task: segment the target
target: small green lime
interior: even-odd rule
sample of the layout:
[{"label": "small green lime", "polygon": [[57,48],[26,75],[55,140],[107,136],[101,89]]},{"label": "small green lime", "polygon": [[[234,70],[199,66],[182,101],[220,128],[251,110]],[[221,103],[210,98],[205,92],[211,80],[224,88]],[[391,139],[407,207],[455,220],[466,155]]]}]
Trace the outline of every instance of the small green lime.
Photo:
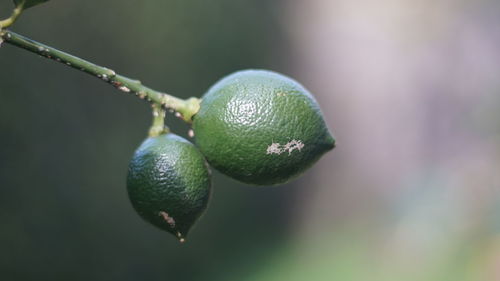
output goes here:
[{"label": "small green lime", "polygon": [[190,229],[207,207],[211,192],[210,172],[203,156],[193,144],[183,138],[173,134],[165,134],[155,137],[147,138],[136,151],[129,165],[127,180],[127,188],[130,200],[134,208],[142,218],[156,226],[175,235],[182,243]]},{"label": "small green lime", "polygon": [[296,177],[312,165],[325,153],[335,147],[335,142],[326,125],[319,107],[312,95],[299,83],[288,77],[274,72],[263,70],[244,70],[229,75],[212,86],[202,98],[199,111],[193,118],[193,127],[197,145],[208,161],[213,167],[233,178],[246,183],[260,185],[272,185],[286,182]]}]

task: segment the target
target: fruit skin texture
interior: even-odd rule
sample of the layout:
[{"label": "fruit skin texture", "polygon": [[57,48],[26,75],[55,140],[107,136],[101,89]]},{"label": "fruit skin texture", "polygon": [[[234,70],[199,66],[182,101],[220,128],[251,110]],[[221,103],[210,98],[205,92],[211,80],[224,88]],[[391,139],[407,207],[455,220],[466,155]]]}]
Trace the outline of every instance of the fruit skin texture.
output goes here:
[{"label": "fruit skin texture", "polygon": [[312,95],[301,85],[292,79],[278,73],[264,70],[243,70],[225,77],[212,86],[202,98],[199,111],[193,118],[193,127],[197,145],[211,166],[237,180],[254,185],[271,185],[284,183],[298,176],[312,165],[326,152],[334,148],[335,142],[326,125],[319,107]]},{"label": "fruit skin texture", "polygon": [[203,156],[193,144],[179,136],[170,133],[154,137],[147,138],[136,151],[129,165],[127,180],[127,188],[130,200],[134,208],[142,218],[156,226],[175,235],[182,243],[191,227],[207,208],[211,192],[211,181],[208,166]]}]

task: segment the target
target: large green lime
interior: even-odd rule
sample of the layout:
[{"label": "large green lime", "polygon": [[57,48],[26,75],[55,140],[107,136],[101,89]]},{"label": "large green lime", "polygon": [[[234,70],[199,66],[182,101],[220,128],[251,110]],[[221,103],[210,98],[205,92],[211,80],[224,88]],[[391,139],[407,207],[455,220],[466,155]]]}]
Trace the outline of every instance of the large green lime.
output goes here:
[{"label": "large green lime", "polygon": [[188,141],[174,134],[166,134],[146,139],[136,151],[129,165],[127,180],[127,187],[130,200],[137,213],[144,219],[156,226],[171,233],[183,242],[191,227],[207,208],[211,190],[210,172],[204,158],[195,146]]},{"label": "large green lime", "polygon": [[234,73],[224,78],[211,87],[202,98],[199,111],[193,118],[193,127],[198,147],[212,166],[230,177],[246,183],[260,185],[272,185],[286,182],[296,177],[312,165],[325,153],[335,147],[335,142],[326,125],[319,107],[312,95],[299,83],[288,77],[274,72],[262,70],[247,70]]}]

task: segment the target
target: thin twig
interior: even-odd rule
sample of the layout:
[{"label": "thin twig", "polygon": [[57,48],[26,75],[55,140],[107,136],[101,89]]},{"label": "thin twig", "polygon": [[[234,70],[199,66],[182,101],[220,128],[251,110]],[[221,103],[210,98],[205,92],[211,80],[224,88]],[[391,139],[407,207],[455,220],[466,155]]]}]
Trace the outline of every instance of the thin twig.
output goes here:
[{"label": "thin twig", "polygon": [[82,71],[110,84],[123,92],[129,93],[133,93],[137,96],[150,102],[178,112],[183,120],[190,123],[192,116],[198,111],[200,99],[195,98],[191,98],[184,100],[152,89],[143,85],[141,81],[132,79],[118,74],[114,71],[108,68],[100,66],[72,55],[35,41],[13,32],[9,30],[4,30],[0,32],[0,38],[6,42],[14,46],[19,47],[42,56],[64,64],[77,70]]}]

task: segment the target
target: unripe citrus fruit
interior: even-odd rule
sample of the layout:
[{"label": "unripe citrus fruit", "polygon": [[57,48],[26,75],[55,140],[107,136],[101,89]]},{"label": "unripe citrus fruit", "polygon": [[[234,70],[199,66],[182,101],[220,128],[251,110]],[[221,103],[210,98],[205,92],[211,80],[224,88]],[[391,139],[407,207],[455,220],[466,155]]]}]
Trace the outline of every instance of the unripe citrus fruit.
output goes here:
[{"label": "unripe citrus fruit", "polygon": [[212,166],[230,177],[246,183],[260,185],[272,185],[286,182],[296,177],[312,165],[325,153],[335,147],[335,142],[326,125],[319,107],[312,95],[299,83],[288,77],[274,72],[262,70],[247,70],[234,73],[222,79],[212,86],[202,98],[199,110],[193,118],[193,127],[198,147]]},{"label": "unripe citrus fruit", "polygon": [[203,156],[193,144],[183,138],[173,134],[164,134],[159,136],[147,138],[136,151],[129,165],[127,180],[127,187],[130,200],[134,208],[142,218],[156,226],[171,233],[183,242],[190,228],[202,214],[207,207],[211,191],[210,173]]}]

